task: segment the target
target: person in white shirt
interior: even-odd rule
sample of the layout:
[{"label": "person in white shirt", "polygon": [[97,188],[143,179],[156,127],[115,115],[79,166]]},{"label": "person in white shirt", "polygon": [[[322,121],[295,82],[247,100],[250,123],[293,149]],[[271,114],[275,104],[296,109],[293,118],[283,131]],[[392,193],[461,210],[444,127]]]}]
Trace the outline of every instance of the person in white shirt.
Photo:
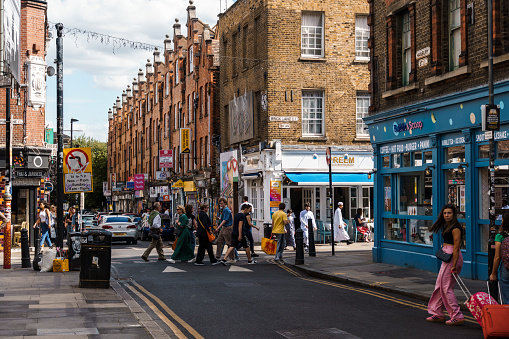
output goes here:
[{"label": "person in white shirt", "polygon": [[[155,246],[158,254],[158,260],[166,260],[163,250],[163,243],[160,234],[162,233],[161,222],[161,218],[160,213],[161,207],[159,202],[154,202],[154,210],[150,214],[148,218],[148,223],[150,226],[150,233],[149,238],[151,238],[151,243],[141,257],[144,261],[149,262],[148,257],[150,253]],[[174,263],[174,260],[169,259],[170,262]]]},{"label": "person in white shirt", "polygon": [[338,242],[345,241],[348,245],[352,243],[354,242],[352,241],[351,241],[349,236],[345,228],[346,224],[343,219],[342,214],[343,202],[338,202],[338,206],[334,214],[334,241]]},{"label": "person in white shirt", "polygon": [[305,251],[308,251],[309,242],[308,231],[308,220],[310,219],[312,220],[313,230],[317,229],[314,215],[312,211],[310,211],[310,204],[306,202],[304,206],[306,208],[300,212],[300,226],[301,228],[304,232],[304,239]]}]

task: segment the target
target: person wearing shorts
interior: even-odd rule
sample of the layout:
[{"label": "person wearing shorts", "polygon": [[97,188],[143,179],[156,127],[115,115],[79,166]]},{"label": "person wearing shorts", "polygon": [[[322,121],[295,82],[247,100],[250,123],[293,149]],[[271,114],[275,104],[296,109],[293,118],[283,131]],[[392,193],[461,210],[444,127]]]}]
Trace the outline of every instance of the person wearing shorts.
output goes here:
[{"label": "person wearing shorts", "polygon": [[[231,235],[231,247],[229,247],[224,257],[226,258],[236,249],[244,248],[248,259],[248,264],[254,264],[257,262],[251,258],[250,243],[249,239],[247,235],[247,231],[249,226],[247,222],[246,216],[251,212],[252,206],[248,204],[243,204],[241,212],[237,213],[234,218],[233,227]],[[224,264],[226,262],[224,258],[221,262]]]}]

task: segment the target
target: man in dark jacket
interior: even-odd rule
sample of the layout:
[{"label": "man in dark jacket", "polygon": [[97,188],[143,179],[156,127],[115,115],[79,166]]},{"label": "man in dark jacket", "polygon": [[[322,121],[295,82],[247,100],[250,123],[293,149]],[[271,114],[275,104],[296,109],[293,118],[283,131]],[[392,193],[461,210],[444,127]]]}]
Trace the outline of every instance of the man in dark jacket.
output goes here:
[{"label": "man in dark jacket", "polygon": [[197,226],[196,235],[199,239],[199,243],[197,255],[195,265],[200,266],[204,265],[203,261],[205,253],[205,249],[207,251],[210,261],[212,265],[216,265],[219,263],[214,254],[212,244],[208,238],[208,233],[212,233],[211,226],[211,221],[208,215],[209,206],[206,204],[202,204],[200,207],[200,212],[197,219]]}]

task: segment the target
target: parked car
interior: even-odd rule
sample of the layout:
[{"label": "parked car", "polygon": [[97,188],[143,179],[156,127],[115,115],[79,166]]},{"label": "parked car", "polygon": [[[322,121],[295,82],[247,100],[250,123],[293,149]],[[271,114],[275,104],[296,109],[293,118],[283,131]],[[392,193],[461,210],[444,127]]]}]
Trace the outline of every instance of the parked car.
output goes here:
[{"label": "parked car", "polygon": [[141,222],[141,217],[136,216],[134,217],[133,218],[133,222],[134,224],[135,222],[138,233],[138,240],[140,240],[143,232],[143,230]]},{"label": "parked car", "polygon": [[126,241],[127,244],[137,244],[138,236],[138,230],[136,225],[133,221],[131,217],[127,216],[119,215],[104,215],[101,219],[99,225],[91,228],[100,228],[112,232],[112,241]]},{"label": "parked car", "polygon": [[81,217],[82,229],[87,229],[93,226],[97,226],[98,225],[97,221],[94,217],[94,215],[88,214],[86,215],[82,215]]}]

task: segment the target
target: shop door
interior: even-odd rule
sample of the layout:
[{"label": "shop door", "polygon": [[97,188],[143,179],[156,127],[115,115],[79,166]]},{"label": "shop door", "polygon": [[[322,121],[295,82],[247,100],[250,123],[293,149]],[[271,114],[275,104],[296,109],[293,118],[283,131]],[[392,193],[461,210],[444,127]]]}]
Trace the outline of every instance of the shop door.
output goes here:
[{"label": "shop door", "polygon": [[290,191],[290,207],[292,210],[295,216],[295,226],[297,230],[300,226],[300,220],[299,215],[303,208],[303,197],[302,188],[291,188]]},{"label": "shop door", "polygon": [[336,206],[334,206],[334,211],[336,210],[338,202],[342,202],[344,203],[344,207],[342,211],[343,217],[343,219],[348,219],[349,203],[347,198],[348,196],[348,188],[344,187],[334,187],[334,201]]}]

